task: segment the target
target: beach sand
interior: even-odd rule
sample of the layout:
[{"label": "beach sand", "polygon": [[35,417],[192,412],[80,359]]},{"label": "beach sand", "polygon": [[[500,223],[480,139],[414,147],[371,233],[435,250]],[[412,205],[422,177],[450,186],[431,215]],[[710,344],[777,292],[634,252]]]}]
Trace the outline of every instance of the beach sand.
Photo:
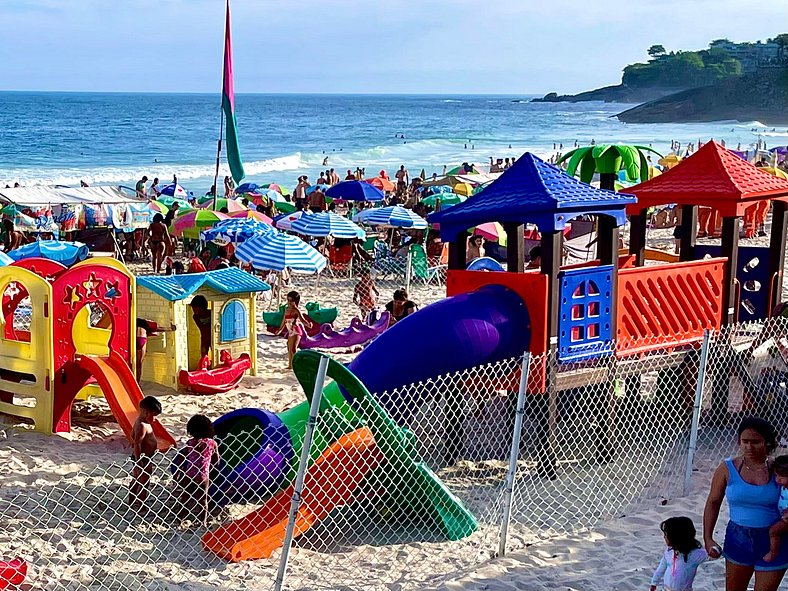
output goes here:
[{"label": "beach sand", "polygon": [[[34,432],[16,418],[0,415],[0,503],[0,553],[5,559],[17,553],[27,557],[37,570],[38,581],[50,581],[52,589],[270,589],[278,562],[279,552],[270,559],[230,565],[201,551],[196,532],[163,523],[148,523],[116,512],[123,502],[129,450],[103,399],[76,404],[73,432],[49,437]],[[480,531],[458,542],[412,541],[394,545],[381,543],[363,520],[363,516],[334,515],[334,526],[345,524],[352,533],[336,538],[327,524],[329,544],[320,539],[320,530],[303,540],[291,559],[291,589],[436,589],[609,591],[645,588],[664,547],[658,524],[669,515],[691,515],[698,528],[712,463],[696,472],[689,497],[641,500],[635,513],[617,516],[571,534],[547,533],[521,526],[511,528],[511,551],[505,558],[496,558],[501,486],[507,463],[499,458],[466,462],[440,475],[474,511],[482,511]],[[238,389],[216,396],[186,396],[153,384],[142,384],[145,392],[159,397],[165,410],[160,421],[182,442],[185,438],[185,423],[195,412],[214,418],[240,407],[260,407],[279,412],[304,401],[304,395],[291,372],[287,371],[285,341],[269,335],[258,321],[259,376],[246,378]],[[302,293],[302,301],[318,300],[325,306],[337,303],[341,311],[335,326],[345,327],[357,310],[351,304],[353,282],[345,279],[320,280],[298,278],[293,281]],[[701,591],[723,588],[722,562],[702,567],[695,588]],[[443,286],[413,286],[410,297],[420,303],[435,301],[444,295]],[[672,229],[651,231],[651,243],[672,250]],[[581,486],[560,498],[562,504],[580,503]],[[398,285],[379,282],[382,305]],[[51,503],[55,491],[72,501]],[[334,355],[342,362],[350,360],[356,352]],[[768,237],[745,242],[768,246]]]}]

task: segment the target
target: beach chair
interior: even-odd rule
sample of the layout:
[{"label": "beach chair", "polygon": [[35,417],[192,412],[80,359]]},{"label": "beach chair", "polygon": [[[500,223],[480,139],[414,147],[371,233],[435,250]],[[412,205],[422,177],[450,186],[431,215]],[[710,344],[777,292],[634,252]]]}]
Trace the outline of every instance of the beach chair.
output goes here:
[{"label": "beach chair", "polygon": [[334,277],[338,274],[346,274],[350,272],[352,257],[352,245],[349,244],[338,248],[333,245],[329,247],[328,255],[329,265],[329,270]]},{"label": "beach chair", "polygon": [[433,284],[437,285],[441,285],[445,283],[447,265],[441,264],[430,267],[424,246],[420,244],[410,244],[411,265],[412,277],[419,280],[423,281],[425,285]]}]

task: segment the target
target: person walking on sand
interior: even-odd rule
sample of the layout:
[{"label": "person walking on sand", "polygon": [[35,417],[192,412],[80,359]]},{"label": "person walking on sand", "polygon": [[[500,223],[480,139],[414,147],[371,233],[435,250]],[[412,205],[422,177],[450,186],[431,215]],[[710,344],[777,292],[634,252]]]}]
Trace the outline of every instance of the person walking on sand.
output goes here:
[{"label": "person walking on sand", "polygon": [[167,251],[170,241],[170,235],[161,213],[156,213],[149,227],[148,232],[148,240],[149,246],[152,256],[152,265],[154,273],[160,273],[163,261]]},{"label": "person walking on sand", "polygon": [[162,413],[161,403],[153,396],[147,396],[139,402],[139,414],[132,429],[132,441],[134,465],[129,493],[129,505],[134,511],[142,508],[148,496],[148,485],[152,472],[152,457],[158,449],[158,442],[153,430],[152,424],[156,417]]},{"label": "person walking on sand", "polygon": [[409,177],[408,172],[404,165],[401,165],[399,170],[395,173],[395,177],[399,183],[397,184],[403,183],[407,185],[409,181]]},{"label": "person walking on sand", "polygon": [[[307,319],[302,313],[299,307],[300,301],[300,294],[296,291],[291,291],[287,293],[287,303],[280,326],[276,334],[281,335],[287,332],[288,369],[292,369],[292,362],[301,340],[306,334],[305,326]],[[311,319],[308,323],[312,324]]]}]

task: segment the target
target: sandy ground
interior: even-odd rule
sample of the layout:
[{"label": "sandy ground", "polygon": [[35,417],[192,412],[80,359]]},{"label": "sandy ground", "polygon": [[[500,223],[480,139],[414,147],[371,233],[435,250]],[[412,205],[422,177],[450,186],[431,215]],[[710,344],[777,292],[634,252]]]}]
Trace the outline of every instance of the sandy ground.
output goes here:
[{"label": "sandy ground", "polygon": [[[149,524],[118,512],[124,496],[129,450],[102,398],[76,405],[73,432],[49,437],[31,431],[29,426],[12,417],[0,416],[0,557],[20,553],[39,561],[35,588],[80,589],[268,589],[273,581],[279,553],[270,560],[229,565],[200,551],[197,532],[178,528],[166,519]],[[504,558],[492,559],[497,551],[497,519],[500,514],[506,447],[505,435],[493,436],[502,426],[493,413],[479,430],[491,435],[477,446],[486,453],[439,474],[481,520],[480,530],[459,542],[413,541],[400,531],[397,544],[391,544],[360,515],[334,514],[331,522],[304,539],[291,560],[291,588],[384,589],[388,591],[417,588],[510,590],[564,589],[571,591],[644,589],[663,548],[658,523],[669,515],[691,515],[699,527],[709,471],[697,472],[692,493],[688,497],[652,498],[640,502],[635,513],[623,515],[569,535],[545,534],[530,527],[512,527],[512,551]],[[246,378],[238,389],[220,396],[203,397],[178,394],[152,384],[142,384],[146,392],[160,397],[165,411],[160,420],[178,440],[185,440],[185,423],[195,412],[214,418],[240,407],[260,407],[279,412],[305,400],[293,375],[286,368],[285,341],[267,334],[261,321],[258,325],[259,376]],[[338,305],[341,311],[336,326],[345,326],[356,311],[352,304],[352,280],[337,278],[316,283],[313,279],[295,278],[304,300]],[[722,589],[722,564],[704,566],[695,584],[698,590]],[[422,305],[441,298],[444,288],[432,285],[413,285],[410,297]],[[651,231],[652,245],[672,249],[672,230]],[[381,280],[381,306],[400,282]],[[560,502],[571,504],[583,493],[581,488],[565,493]],[[355,351],[335,355],[341,362],[351,359]],[[767,246],[768,237],[745,242]],[[578,483],[583,481],[583,471],[577,472]],[[527,513],[526,498],[519,510]],[[60,501],[51,503],[55,490]],[[131,579],[118,573],[133,573]]]}]

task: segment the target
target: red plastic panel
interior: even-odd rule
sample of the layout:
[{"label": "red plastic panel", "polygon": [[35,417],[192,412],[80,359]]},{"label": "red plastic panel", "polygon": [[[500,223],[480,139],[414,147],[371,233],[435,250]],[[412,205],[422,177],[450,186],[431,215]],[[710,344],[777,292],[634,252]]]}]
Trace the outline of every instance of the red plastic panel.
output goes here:
[{"label": "red plastic panel", "polygon": [[618,356],[649,351],[696,341],[702,338],[704,330],[720,328],[722,316],[722,283],[727,258],[715,258],[701,261],[624,269],[619,271],[617,314],[617,352]]}]

